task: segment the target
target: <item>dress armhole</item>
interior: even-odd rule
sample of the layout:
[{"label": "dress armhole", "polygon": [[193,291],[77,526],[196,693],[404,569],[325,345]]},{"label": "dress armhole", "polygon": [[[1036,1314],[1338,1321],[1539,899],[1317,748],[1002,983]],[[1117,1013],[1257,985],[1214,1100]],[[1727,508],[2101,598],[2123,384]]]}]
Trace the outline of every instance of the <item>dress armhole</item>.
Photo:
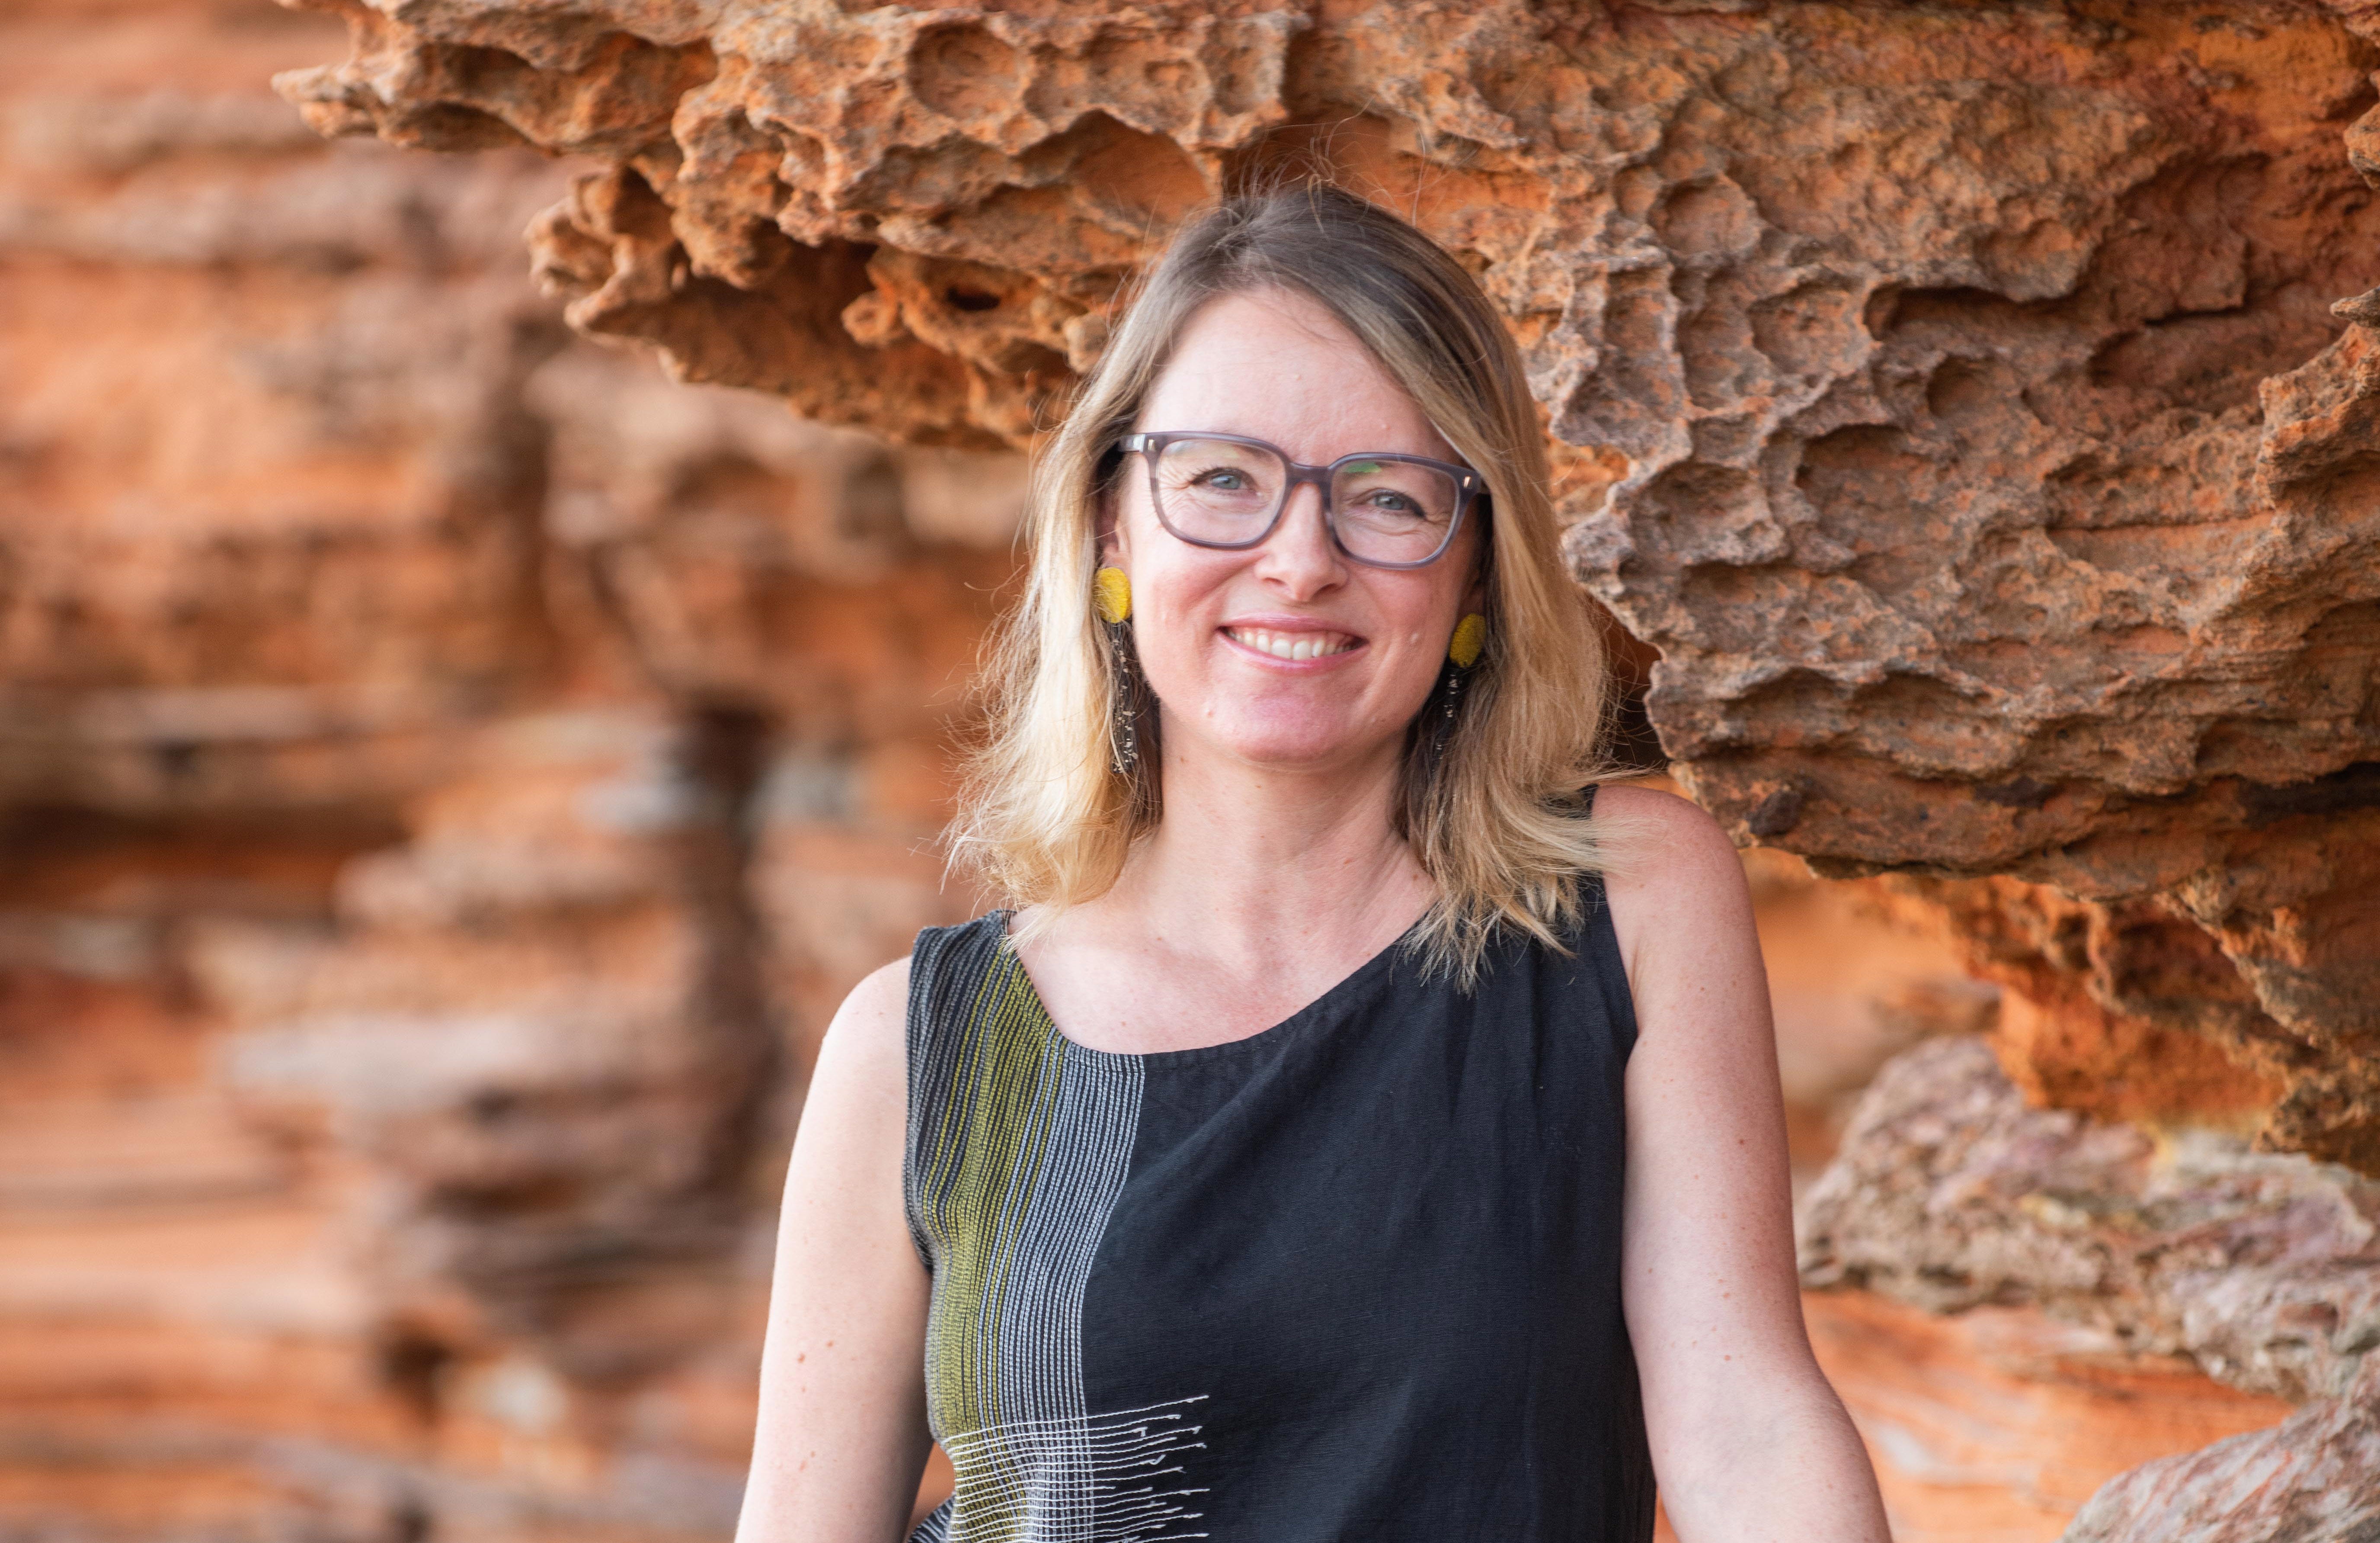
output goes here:
[{"label": "dress armhole", "polygon": [[[1607,887],[1599,870],[1580,875],[1581,929],[1583,949],[1592,965],[1621,1058],[1626,1059],[1638,1039],[1638,1030],[1632,989],[1617,935]],[[1592,818],[1597,786],[1592,784],[1585,791],[1584,799],[1588,818]]]},{"label": "dress armhole", "polygon": [[914,1245],[931,1274],[933,1261],[921,1201],[919,1158],[933,1115],[929,1093],[939,1041],[938,1026],[947,1018],[947,993],[958,944],[978,922],[953,927],[931,927],[920,929],[913,945],[905,1026],[906,1104],[902,1173],[904,1213]]},{"label": "dress armhole", "polygon": [[926,1222],[921,1161],[953,1112],[956,1069],[970,1002],[1005,942],[1008,912],[993,911],[966,923],[921,929],[913,946],[905,1030],[906,1108],[902,1172],[904,1211],[913,1242],[930,1274],[933,1267],[932,1231]]}]

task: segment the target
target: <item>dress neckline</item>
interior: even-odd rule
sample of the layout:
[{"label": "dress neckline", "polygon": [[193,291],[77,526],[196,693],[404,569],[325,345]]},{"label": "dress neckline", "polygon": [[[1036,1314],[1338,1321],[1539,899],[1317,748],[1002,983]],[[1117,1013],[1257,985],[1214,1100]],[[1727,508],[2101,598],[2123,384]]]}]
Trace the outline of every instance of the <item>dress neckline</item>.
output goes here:
[{"label": "dress neckline", "polygon": [[1231,1058],[1275,1044],[1293,1036],[1303,1025],[1326,1015],[1374,977],[1392,967],[1427,916],[1418,918],[1404,931],[1307,1002],[1276,1023],[1246,1036],[1203,1046],[1138,1052],[1100,1050],[1073,1039],[1059,1027],[1011,940],[1009,924],[1014,910],[1004,908],[987,913],[984,921],[997,929],[999,950],[1016,969],[1026,997],[1044,1027],[1064,1049],[1064,1053],[1087,1063],[1123,1066],[1180,1065],[1204,1060]]}]

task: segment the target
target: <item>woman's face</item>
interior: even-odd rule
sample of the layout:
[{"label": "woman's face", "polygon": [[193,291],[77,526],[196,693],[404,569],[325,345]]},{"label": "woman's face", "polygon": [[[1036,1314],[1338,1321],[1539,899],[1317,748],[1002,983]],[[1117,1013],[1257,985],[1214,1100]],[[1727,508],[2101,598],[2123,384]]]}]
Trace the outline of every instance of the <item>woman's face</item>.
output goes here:
[{"label": "woman's face", "polygon": [[[1170,535],[1154,516],[1145,456],[1127,456],[1110,512],[1112,523],[1102,554],[1129,575],[1137,656],[1161,708],[1167,753],[1200,750],[1277,769],[1357,766],[1392,752],[1443,668],[1450,637],[1471,595],[1479,533],[1475,509],[1444,555],[1424,567],[1391,571],[1352,563],[1330,540],[1316,487],[1297,485],[1273,533],[1254,548],[1230,551],[1198,547]],[[1267,440],[1302,464],[1321,465],[1368,450],[1459,460],[1415,404],[1326,308],[1299,293],[1271,290],[1213,299],[1189,321],[1135,427],[1141,431],[1208,431]]]}]

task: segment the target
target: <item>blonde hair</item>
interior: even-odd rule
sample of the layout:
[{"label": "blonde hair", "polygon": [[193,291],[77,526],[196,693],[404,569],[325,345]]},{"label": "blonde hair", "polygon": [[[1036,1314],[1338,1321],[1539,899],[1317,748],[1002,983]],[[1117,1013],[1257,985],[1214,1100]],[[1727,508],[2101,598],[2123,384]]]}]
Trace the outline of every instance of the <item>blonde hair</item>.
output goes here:
[{"label": "blonde hair", "polygon": [[[1269,289],[1297,291],[1319,302],[1358,338],[1487,485],[1479,560],[1488,641],[1464,680],[1452,726],[1442,739],[1421,723],[1444,710],[1438,690],[1408,732],[1396,810],[1396,826],[1439,893],[1415,934],[1428,961],[1469,981],[1496,930],[1512,926],[1554,946],[1579,912],[1578,874],[1612,867],[1613,822],[1587,818],[1585,790],[1620,773],[1599,755],[1610,690],[1603,647],[1585,598],[1562,563],[1540,423],[1515,344],[1476,284],[1449,253],[1403,221],[1344,191],[1318,185],[1227,200],[1185,227],[1145,281],[1035,468],[1025,535],[1029,560],[1024,595],[996,633],[985,664],[988,733],[970,759],[951,835],[953,858],[1020,905],[1039,905],[1047,916],[1105,893],[1161,814],[1156,710],[1136,668],[1120,668],[1092,605],[1099,494],[1117,473],[1119,451],[1190,316],[1217,297]],[[1128,771],[1115,769],[1120,707],[1134,719],[1139,754]]]}]

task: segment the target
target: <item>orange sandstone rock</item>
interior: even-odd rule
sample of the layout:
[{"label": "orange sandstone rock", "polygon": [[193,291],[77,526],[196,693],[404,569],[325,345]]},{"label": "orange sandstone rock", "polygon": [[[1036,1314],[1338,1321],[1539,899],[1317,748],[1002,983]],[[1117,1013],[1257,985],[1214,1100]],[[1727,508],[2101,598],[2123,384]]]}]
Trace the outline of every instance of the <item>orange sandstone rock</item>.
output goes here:
[{"label": "orange sandstone rock", "polygon": [[[1816,1355],[1863,1435],[1879,1478],[1895,1543],[2051,1543],[2107,1481],[2142,1464],[2180,1457],[2212,1442],[2268,1429],[2288,1418],[2288,1403],[2217,1385],[2185,1362],[2125,1355],[2110,1335],[2048,1318],[2033,1307],[1981,1307],[1944,1318],[1864,1292],[1813,1292],[1804,1294],[1803,1310]],[[2180,1536],[2143,1530],[2128,1536],[2143,1539]]]},{"label": "orange sandstone rock", "polygon": [[[0,1509],[80,1535],[715,1537],[734,1513],[783,1124],[818,1027],[850,980],[973,899],[942,890],[929,846],[975,642],[1006,577],[1021,445],[1101,346],[1108,304],[1183,211],[1231,179],[1320,164],[1412,213],[1478,270],[1529,349],[1583,576],[1622,618],[1682,774],[1742,832],[1844,869],[1908,868],[1996,983],[2007,1057],[2035,1095],[2139,1126],[2025,1111],[2006,1083],[1962,1109],[2031,1156],[1913,1220],[1911,1184],[1976,1177],[1970,1137],[1854,1139],[1839,1253],[1886,1290],[1934,1265],[2301,1390],[2350,1360],[2364,1283],[2351,1182],[2189,1133],[2270,1117],[2272,1140],[2368,1161],[2372,812],[2371,364],[2372,251],[2369,6],[1915,10],[1848,5],[906,6],[356,0],[353,60],[290,82],[317,127],[482,154],[443,158],[301,136],[257,82],[338,46],[320,19],[164,0],[26,0],[0,19],[0,796],[9,808],[0,929]],[[2060,1403],[2050,1373],[1963,1409],[1892,1373],[1973,1327],[1895,1320],[1841,1297],[1812,1311],[1859,1410],[1900,1411],[1944,1483],[2030,1464],[1975,1513],[2032,1525],[2088,1486],[2026,1443],[2025,1419],[2088,1422],[2098,1473],[2263,1419],[2177,1381]],[[1893,975],[1875,1032],[1788,1056],[1816,1125],[1881,1044],[1990,1016],[1929,942],[1870,979],[1824,978],[1831,921],[1767,898],[1783,994],[1804,1027]],[[653,344],[682,374],[756,392],[670,388],[562,328],[508,256],[528,223],[537,270],[581,332]],[[2247,1262],[2184,1281],[2141,1252],[2208,1258],[2216,1236]],[[900,450],[791,420],[803,414],[937,448]]]},{"label": "orange sandstone rock", "polygon": [[518,268],[518,231],[568,177],[526,150],[444,159],[315,137],[263,84],[270,72],[337,48],[336,26],[270,7],[134,0],[106,9],[33,0],[0,14],[0,1532],[84,1537],[715,1538],[731,1526],[749,1437],[772,1195],[815,1037],[849,983],[973,898],[941,890],[930,846],[966,670],[1010,562],[1020,467],[1012,454],[904,450],[799,423],[768,396],[672,386],[640,359],[575,338]]},{"label": "orange sandstone rock", "polygon": [[[1647,704],[1680,778],[1738,832],[1843,872],[2007,873],[2134,915],[2150,903],[2204,931],[2256,1020],[2253,1090],[2277,1105],[2269,1139],[2380,1170],[2375,1007],[2380,512],[2371,300],[2331,308],[2380,279],[2380,213],[2367,187],[2378,18],[2350,3],[1931,11],[1827,5],[1096,6],[1066,1],[989,9],[602,0],[556,6],[431,0],[310,0],[349,18],[354,56],[281,80],[317,128],[452,150],[519,143],[606,160],[532,231],[537,268],[581,330],[652,343],[681,375],[773,391],[807,415],[935,444],[1027,443],[1100,345],[1113,297],[1189,208],[1245,179],[1318,166],[1406,211],[1470,262],[1522,337],[1552,435],[1598,466],[1570,504],[1580,577],[1659,658]],[[2149,1012],[2180,1112],[2239,1049],[2193,1045],[2196,1024]],[[2050,1034],[2037,1087],[2088,1100],[2062,1083]],[[2119,1032],[2082,1011],[2074,1035]]]}]

